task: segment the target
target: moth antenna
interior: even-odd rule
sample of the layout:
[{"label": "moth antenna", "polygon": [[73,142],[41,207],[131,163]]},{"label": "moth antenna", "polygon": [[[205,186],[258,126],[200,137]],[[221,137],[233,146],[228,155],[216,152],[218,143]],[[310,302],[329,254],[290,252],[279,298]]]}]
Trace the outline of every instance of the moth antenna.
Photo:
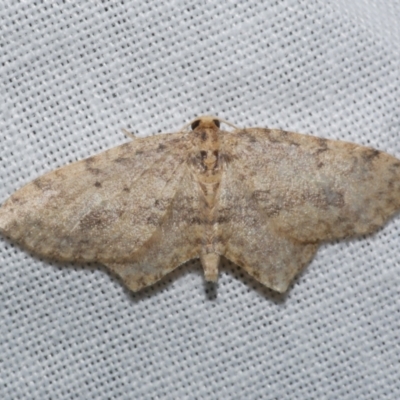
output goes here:
[{"label": "moth antenna", "polygon": [[121,129],[122,131],[128,138],[134,139],[137,137],[134,134],[123,128]]},{"label": "moth antenna", "polygon": [[234,128],[235,129],[239,129],[239,127],[231,123],[226,120],[221,118],[217,118],[220,122],[225,124],[229,126]]}]

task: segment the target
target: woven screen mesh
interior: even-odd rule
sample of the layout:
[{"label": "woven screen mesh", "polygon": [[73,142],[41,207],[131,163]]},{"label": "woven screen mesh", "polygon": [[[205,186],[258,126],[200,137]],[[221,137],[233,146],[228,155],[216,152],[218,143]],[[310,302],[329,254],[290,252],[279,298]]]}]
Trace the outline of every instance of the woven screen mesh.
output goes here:
[{"label": "woven screen mesh", "polygon": [[[239,126],[268,126],[369,145],[400,157],[400,4],[398,0],[361,0],[183,1],[153,1],[53,2],[3,1],[0,13],[0,66],[1,70],[0,139],[0,202],[26,183],[48,171],[127,141],[120,129],[125,127],[139,136],[175,131],[198,114],[215,114]],[[285,296],[269,291],[232,263],[223,262],[218,286],[205,283],[199,261],[189,262],[155,285],[135,295],[125,288],[119,279],[100,265],[63,265],[38,259],[2,238],[0,244],[0,399],[400,399],[400,219],[399,215],[373,236],[323,245],[312,263],[296,280]]]}]

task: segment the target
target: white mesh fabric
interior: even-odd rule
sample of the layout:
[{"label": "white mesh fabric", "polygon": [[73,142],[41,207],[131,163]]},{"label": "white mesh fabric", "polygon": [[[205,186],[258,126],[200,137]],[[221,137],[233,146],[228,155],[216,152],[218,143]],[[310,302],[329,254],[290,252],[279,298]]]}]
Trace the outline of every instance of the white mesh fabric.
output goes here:
[{"label": "white mesh fabric", "polygon": [[[369,0],[183,1],[43,2],[3,1],[0,13],[0,58],[1,78],[0,131],[0,202],[26,183],[52,169],[96,153],[126,141],[119,128],[128,128],[139,136],[175,131],[198,114],[213,113],[240,126],[270,126],[368,145],[400,157],[400,23],[400,4],[398,0]],[[191,262],[139,294],[131,294],[112,273],[98,265],[62,265],[38,259],[2,238],[0,244],[0,399],[400,399],[400,216],[396,217],[374,236],[324,245],[285,296],[272,293],[231,263],[223,263],[217,288],[205,283],[199,262]]]}]

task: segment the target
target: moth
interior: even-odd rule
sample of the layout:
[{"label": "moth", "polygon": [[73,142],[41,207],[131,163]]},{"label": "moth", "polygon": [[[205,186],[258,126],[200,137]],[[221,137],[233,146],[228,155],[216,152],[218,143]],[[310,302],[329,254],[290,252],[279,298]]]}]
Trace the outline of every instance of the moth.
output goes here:
[{"label": "moth", "polygon": [[[0,208],[0,232],[40,256],[57,260],[102,263],[117,273],[132,291],[151,285],[189,259],[200,258],[206,281],[217,281],[220,256],[225,257],[243,268],[259,282],[278,292],[285,292],[295,276],[312,258],[321,242],[367,234],[375,231],[400,208],[400,160],[386,153],[363,146],[274,129],[258,128],[240,129],[217,117],[201,115],[178,132],[134,139],[130,142],[81,161],[65,166],[36,179],[13,194]],[[234,129],[222,131],[220,123],[225,123]]]}]

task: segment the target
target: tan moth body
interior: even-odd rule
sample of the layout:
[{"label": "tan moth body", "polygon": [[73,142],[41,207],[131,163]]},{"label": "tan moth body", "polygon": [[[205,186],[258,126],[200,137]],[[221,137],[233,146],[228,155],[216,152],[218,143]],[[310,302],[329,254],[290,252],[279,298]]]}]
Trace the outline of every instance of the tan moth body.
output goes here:
[{"label": "tan moth body", "polygon": [[220,130],[220,118],[204,116],[193,121],[192,130],[134,140],[100,154],[55,170],[26,185],[11,196],[0,209],[0,231],[37,254],[54,259],[70,261],[95,261],[103,263],[119,274],[130,289],[136,291],[155,282],[187,260],[200,257],[207,280],[217,281],[220,255],[242,267],[264,285],[280,292],[285,292],[293,278],[312,258],[321,242],[374,232],[400,208],[400,160],[385,153],[359,145],[278,130],[258,128]]}]

